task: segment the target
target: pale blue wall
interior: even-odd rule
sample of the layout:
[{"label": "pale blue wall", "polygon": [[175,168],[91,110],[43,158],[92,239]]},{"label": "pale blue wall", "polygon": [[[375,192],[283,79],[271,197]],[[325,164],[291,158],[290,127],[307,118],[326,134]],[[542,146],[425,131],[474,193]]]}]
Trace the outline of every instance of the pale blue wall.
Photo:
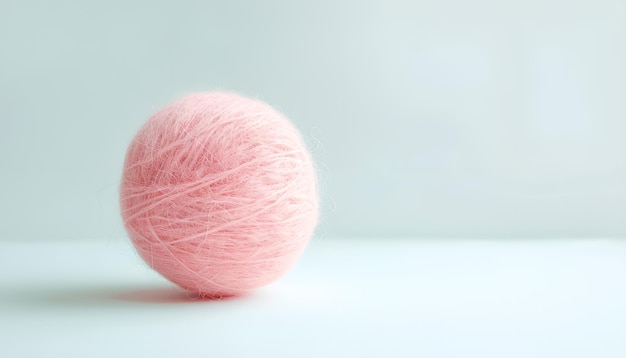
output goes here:
[{"label": "pale blue wall", "polygon": [[489,237],[626,236],[626,1],[562,1],[358,1],[109,1],[94,5],[84,1],[41,1],[0,2],[0,239],[105,238],[125,236],[118,217],[117,189],[125,148],[132,135],[153,110],[191,90],[228,89],[264,99],[285,112],[303,131],[315,149],[324,191],[324,213],[319,233],[328,236],[485,236]]}]

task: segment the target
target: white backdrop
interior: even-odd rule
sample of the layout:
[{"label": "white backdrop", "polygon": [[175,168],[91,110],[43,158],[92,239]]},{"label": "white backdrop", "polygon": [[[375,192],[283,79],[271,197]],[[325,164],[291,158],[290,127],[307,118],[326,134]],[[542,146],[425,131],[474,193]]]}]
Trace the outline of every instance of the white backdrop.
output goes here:
[{"label": "white backdrop", "polygon": [[0,239],[93,239],[125,236],[118,213],[117,191],[126,144],[154,109],[191,91],[226,89],[261,98],[286,113],[308,138],[320,168],[324,211],[318,234],[329,236],[428,236],[517,237],[626,236],[626,2],[620,0],[576,1],[533,0],[512,2],[478,0],[400,1],[112,1],[95,4],[82,1],[16,1],[0,1]]}]

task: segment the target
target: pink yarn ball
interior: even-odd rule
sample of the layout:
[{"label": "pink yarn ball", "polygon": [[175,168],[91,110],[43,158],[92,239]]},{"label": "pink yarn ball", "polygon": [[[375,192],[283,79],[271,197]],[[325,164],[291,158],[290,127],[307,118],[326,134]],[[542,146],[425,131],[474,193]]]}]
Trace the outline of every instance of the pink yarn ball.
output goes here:
[{"label": "pink yarn ball", "polygon": [[165,107],[152,116],[140,130],[128,148],[122,178],[120,198],[123,221],[132,242],[146,263],[166,278],[183,288],[210,297],[236,296],[272,282],[287,272],[302,252],[313,233],[318,217],[318,197],[315,173],[311,157],[299,133],[286,118],[265,103],[230,93],[201,93],[190,95]]}]

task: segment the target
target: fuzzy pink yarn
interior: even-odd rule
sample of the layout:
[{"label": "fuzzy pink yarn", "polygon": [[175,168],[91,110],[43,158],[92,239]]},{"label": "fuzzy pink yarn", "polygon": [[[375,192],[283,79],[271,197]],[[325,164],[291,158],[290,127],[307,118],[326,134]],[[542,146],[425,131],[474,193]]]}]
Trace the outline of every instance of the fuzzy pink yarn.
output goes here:
[{"label": "fuzzy pink yarn", "polygon": [[124,225],[137,251],[147,264],[180,287],[211,297],[236,296],[272,282],[287,272],[297,259],[311,237],[318,218],[318,197],[315,173],[311,157],[299,133],[286,118],[265,103],[230,93],[199,93],[190,95],[167,106],[153,115],[137,134],[127,150],[121,186],[120,199]]}]

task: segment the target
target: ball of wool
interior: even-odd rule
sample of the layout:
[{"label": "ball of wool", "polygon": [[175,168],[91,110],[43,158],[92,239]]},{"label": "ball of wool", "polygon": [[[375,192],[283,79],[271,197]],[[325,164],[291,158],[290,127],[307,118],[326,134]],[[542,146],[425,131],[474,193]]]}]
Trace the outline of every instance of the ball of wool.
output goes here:
[{"label": "ball of wool", "polygon": [[210,297],[238,296],[274,281],[291,269],[312,235],[318,218],[318,195],[314,168],[311,157],[297,129],[281,114],[263,102],[229,93],[197,93],[172,103],[155,113],[138,132],[127,149],[120,192],[121,213],[127,233],[139,254],[147,264],[166,278],[183,288]]}]

